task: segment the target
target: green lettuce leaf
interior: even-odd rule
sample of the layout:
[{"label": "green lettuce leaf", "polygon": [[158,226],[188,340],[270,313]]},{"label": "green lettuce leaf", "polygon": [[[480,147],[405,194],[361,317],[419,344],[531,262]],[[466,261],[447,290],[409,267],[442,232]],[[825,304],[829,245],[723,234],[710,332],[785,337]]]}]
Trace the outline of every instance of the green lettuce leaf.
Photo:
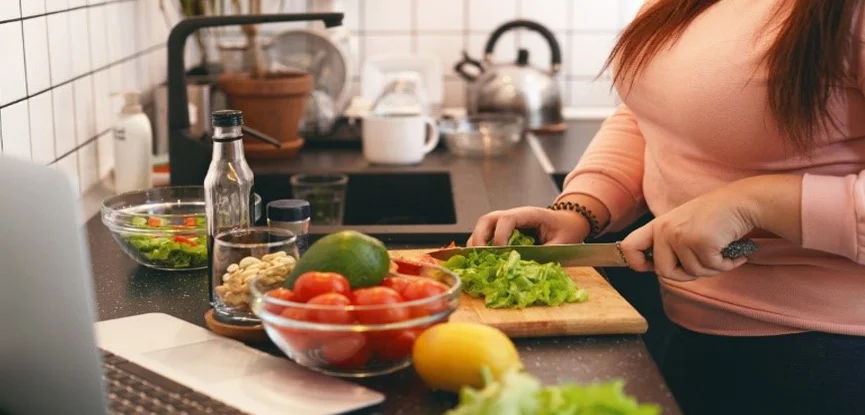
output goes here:
[{"label": "green lettuce leaf", "polygon": [[446,412],[445,415],[656,415],[660,413],[660,407],[652,404],[640,404],[633,398],[623,392],[624,383],[619,380],[609,382],[584,385],[570,383],[554,386],[544,386],[534,377],[526,373],[514,370],[505,373],[498,382],[488,382],[484,388],[478,390],[468,387],[461,389],[458,407]]}]

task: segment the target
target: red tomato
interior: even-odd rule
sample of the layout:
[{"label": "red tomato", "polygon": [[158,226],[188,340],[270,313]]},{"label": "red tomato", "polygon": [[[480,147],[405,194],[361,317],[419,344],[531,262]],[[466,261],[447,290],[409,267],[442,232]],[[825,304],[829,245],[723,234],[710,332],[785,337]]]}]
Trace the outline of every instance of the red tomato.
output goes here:
[{"label": "red tomato", "polygon": [[357,315],[359,322],[366,324],[383,324],[401,321],[408,319],[410,315],[409,311],[406,307],[398,306],[403,300],[399,293],[391,288],[379,286],[375,287],[365,288],[355,290],[354,293],[355,304],[359,306],[393,305],[390,307],[383,307],[372,310],[358,310]]},{"label": "red tomato", "polygon": [[326,272],[308,272],[303,274],[295,281],[293,289],[296,296],[296,301],[303,302],[307,302],[312,298],[322,294],[331,293],[341,294],[346,296],[350,295],[350,283],[341,275],[336,273]]},{"label": "red tomato", "polygon": [[[448,292],[448,287],[445,285],[436,281],[427,279],[412,280],[402,292],[403,296],[406,301],[411,301],[424,299],[442,294]],[[412,306],[410,311],[411,317],[415,318],[435,314],[444,310],[447,308],[447,298],[441,298],[416,306]]]},{"label": "red tomato", "polygon": [[175,242],[188,245],[194,247],[198,245],[195,241],[189,238],[181,236],[176,236],[173,238],[174,242]]},{"label": "red tomato", "polygon": [[[328,324],[350,324],[354,322],[354,317],[352,311],[342,309],[322,310],[311,309],[307,311],[310,321]],[[351,302],[345,295],[334,293],[327,293],[316,296],[306,303],[312,305],[319,305],[345,307],[350,306]]]},{"label": "red tomato", "polygon": [[411,280],[411,279],[404,277],[397,276],[393,277],[385,277],[381,285],[385,287],[391,288],[401,294],[403,290],[407,287]]},{"label": "red tomato", "polygon": [[[294,293],[290,289],[284,288],[279,288],[266,293],[269,297],[285,301],[294,301]],[[276,304],[265,304],[265,310],[271,313],[278,315],[284,310],[283,306]]]},{"label": "red tomato", "polygon": [[367,364],[371,354],[369,343],[364,335],[360,333],[346,333],[340,336],[328,339],[320,348],[321,356],[332,365],[347,369],[355,369],[360,368]]},{"label": "red tomato", "polygon": [[403,330],[394,330],[375,333],[370,333],[370,341],[374,353],[379,359],[392,362],[402,360],[410,357],[415,340],[419,336],[423,329],[405,329]]},{"label": "red tomato", "polygon": [[396,259],[392,261],[398,266],[396,272],[401,274],[410,275],[419,275],[421,267],[421,265],[417,263],[412,261],[408,261],[400,259]]},{"label": "red tomato", "polygon": [[163,223],[162,219],[157,217],[149,217],[147,221],[147,225],[151,227],[160,227],[164,224]]},{"label": "red tomato", "polygon": [[186,227],[196,227],[196,219],[193,217],[188,217],[183,219],[183,224]]},{"label": "red tomato", "polygon": [[[281,327],[277,329],[281,334],[286,343],[295,351],[303,353],[315,348],[319,344],[319,340],[315,334],[308,330],[297,329],[285,327]],[[287,307],[281,313],[281,317],[295,321],[306,321],[308,320],[306,311],[301,309]]]}]

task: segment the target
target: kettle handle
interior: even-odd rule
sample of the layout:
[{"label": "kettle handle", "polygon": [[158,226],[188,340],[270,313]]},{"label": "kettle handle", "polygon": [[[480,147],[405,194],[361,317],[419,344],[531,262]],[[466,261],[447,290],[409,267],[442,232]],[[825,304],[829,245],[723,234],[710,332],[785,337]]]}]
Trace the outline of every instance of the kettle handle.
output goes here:
[{"label": "kettle handle", "polygon": [[504,24],[497,28],[491,35],[487,42],[485,49],[485,55],[484,59],[489,63],[493,55],[494,48],[496,43],[502,35],[506,32],[516,28],[524,28],[532,30],[540,34],[547,42],[551,49],[551,72],[556,73],[560,70],[562,59],[560,46],[551,31],[539,23],[529,20],[525,20],[517,19]]},{"label": "kettle handle", "polygon": [[[475,81],[479,75],[483,73],[484,69],[480,61],[471,58],[466,51],[463,51],[463,59],[456,64],[453,69],[465,79],[466,81],[471,82]],[[476,74],[466,71],[465,66],[471,66],[477,68],[477,72]]]}]

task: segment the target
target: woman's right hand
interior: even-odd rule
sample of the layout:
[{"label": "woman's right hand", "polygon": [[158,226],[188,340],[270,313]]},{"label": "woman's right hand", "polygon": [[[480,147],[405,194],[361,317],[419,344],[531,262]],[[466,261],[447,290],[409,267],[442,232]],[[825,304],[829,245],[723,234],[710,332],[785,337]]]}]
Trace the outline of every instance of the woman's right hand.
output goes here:
[{"label": "woman's right hand", "polygon": [[492,238],[493,245],[501,246],[506,245],[513,230],[518,228],[527,229],[536,229],[541,243],[546,244],[557,244],[580,243],[589,235],[590,225],[587,219],[580,214],[572,211],[557,211],[536,207],[521,207],[502,211],[494,211],[483,216],[479,219],[466,245],[471,246],[486,246]]}]

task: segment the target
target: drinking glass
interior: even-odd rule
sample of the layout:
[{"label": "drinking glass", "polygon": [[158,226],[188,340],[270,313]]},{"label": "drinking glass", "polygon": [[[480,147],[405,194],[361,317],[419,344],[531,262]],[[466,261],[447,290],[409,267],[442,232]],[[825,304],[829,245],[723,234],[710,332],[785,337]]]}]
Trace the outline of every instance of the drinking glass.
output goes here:
[{"label": "drinking glass", "polygon": [[291,177],[291,182],[294,198],[309,201],[311,209],[311,225],[342,225],[345,207],[345,196],[348,179],[347,175],[336,173],[330,174],[296,174]]},{"label": "drinking glass", "polygon": [[212,291],[214,317],[220,322],[237,325],[260,325],[260,319],[251,311],[249,281],[258,276],[267,279],[266,283],[276,287],[281,285],[292,271],[299,256],[295,234],[287,229],[263,227],[252,227],[245,229],[230,230],[218,234],[213,240]]}]

